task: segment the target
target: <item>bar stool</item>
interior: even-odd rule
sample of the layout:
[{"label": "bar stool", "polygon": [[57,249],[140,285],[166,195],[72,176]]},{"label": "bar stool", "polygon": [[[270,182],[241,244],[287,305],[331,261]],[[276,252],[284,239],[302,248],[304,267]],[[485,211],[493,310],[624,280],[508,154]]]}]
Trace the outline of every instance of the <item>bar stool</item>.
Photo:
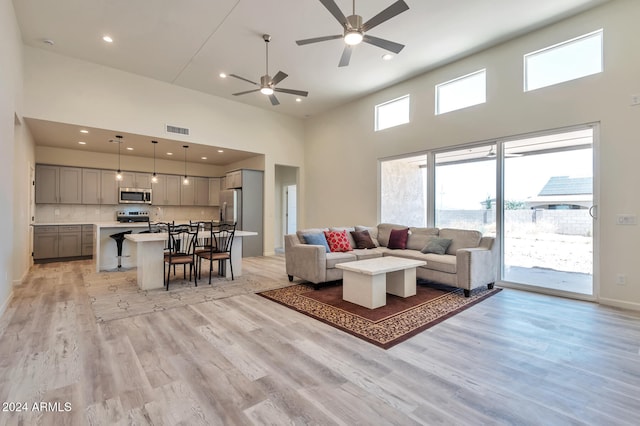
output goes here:
[{"label": "bar stool", "polygon": [[121,266],[121,261],[123,245],[123,242],[125,238],[124,236],[128,234],[131,234],[133,232],[130,230],[110,235],[110,238],[114,239],[116,242],[117,248],[118,270],[120,270]]}]

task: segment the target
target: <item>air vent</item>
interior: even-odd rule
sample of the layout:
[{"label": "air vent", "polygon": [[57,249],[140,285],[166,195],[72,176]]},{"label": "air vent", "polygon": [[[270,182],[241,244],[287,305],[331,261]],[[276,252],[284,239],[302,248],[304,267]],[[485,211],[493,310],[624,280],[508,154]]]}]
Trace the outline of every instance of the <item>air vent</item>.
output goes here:
[{"label": "air vent", "polygon": [[172,133],[185,135],[189,135],[190,133],[189,129],[187,128],[183,128],[175,126],[170,125],[166,125],[166,132],[168,133]]}]

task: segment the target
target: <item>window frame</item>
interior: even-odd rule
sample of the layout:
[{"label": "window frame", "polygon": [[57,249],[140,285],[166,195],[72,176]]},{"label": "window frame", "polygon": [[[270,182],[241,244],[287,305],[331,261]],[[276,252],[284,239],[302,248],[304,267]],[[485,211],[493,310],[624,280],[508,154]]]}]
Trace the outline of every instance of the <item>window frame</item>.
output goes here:
[{"label": "window frame", "polygon": [[[379,104],[375,105],[374,110],[374,131],[376,132],[406,124],[410,123],[411,101],[410,93],[402,96],[395,98]],[[405,100],[407,100],[407,114],[406,121],[400,122],[393,125],[382,128],[380,128],[379,123],[379,118],[380,108],[392,104]]]},{"label": "window frame", "polygon": [[[477,105],[485,104],[487,101],[487,71],[486,67],[481,69],[435,85],[435,115],[440,115],[459,110],[471,107]],[[484,74],[484,100],[481,102],[470,104],[460,107],[441,112],[440,109],[440,101],[441,97],[440,92],[440,88],[460,81],[468,79],[479,74]]]},{"label": "window frame", "polygon": [[[554,44],[523,55],[523,90],[525,93],[552,86],[580,79],[586,77],[604,72],[604,29],[600,27],[600,29]],[[550,52],[555,50],[564,46],[568,46],[575,43],[592,38],[598,34],[600,37],[600,71],[593,73],[583,75],[566,80],[558,81],[554,83],[529,89],[528,79],[530,73],[527,64],[527,59],[539,55],[544,52]]]}]

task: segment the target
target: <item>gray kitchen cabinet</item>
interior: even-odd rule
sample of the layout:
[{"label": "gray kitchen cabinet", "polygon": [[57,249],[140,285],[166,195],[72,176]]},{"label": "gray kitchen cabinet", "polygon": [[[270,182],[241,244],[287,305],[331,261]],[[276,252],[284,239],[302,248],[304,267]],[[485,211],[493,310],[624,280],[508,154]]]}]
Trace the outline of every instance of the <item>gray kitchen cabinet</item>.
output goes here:
[{"label": "gray kitchen cabinet", "polygon": [[167,175],[159,174],[157,183],[152,184],[152,205],[167,206],[172,205],[179,206],[181,200],[180,196],[181,192],[182,180],[181,176],[173,175]]},{"label": "gray kitchen cabinet", "polygon": [[94,239],[93,230],[93,225],[82,225],[81,244],[82,244],[81,255],[84,256],[93,256],[93,243],[94,245],[93,237]]},{"label": "gray kitchen cabinet", "polygon": [[243,170],[235,170],[237,171],[228,172],[226,175],[226,188],[231,189],[242,188],[243,184]]},{"label": "gray kitchen cabinet", "polygon": [[209,187],[208,206],[219,206],[220,204],[219,200],[219,196],[221,188],[221,178],[209,178]]},{"label": "gray kitchen cabinet", "polygon": [[58,226],[34,226],[34,233],[33,256],[34,260],[43,259],[58,258]]},{"label": "gray kitchen cabinet", "polygon": [[101,170],[100,189],[100,204],[107,205],[114,205],[118,204],[118,182],[116,179],[116,171],[110,170]]},{"label": "gray kitchen cabinet", "polygon": [[122,172],[123,178],[119,185],[122,188],[142,188],[146,189],[148,188],[152,188],[151,181],[151,174],[147,173],[127,172]]},{"label": "gray kitchen cabinet", "polygon": [[101,171],[98,169],[82,169],[82,204],[100,204],[101,182]]},{"label": "gray kitchen cabinet", "polygon": [[69,257],[77,257],[82,255],[82,225],[53,225],[51,226],[35,226],[34,231],[34,246],[33,256],[34,260],[62,258]]},{"label": "gray kitchen cabinet", "polygon": [[185,206],[208,206],[209,200],[209,178],[201,177],[189,177],[189,185],[182,185],[181,192],[180,205]]},{"label": "gray kitchen cabinet", "polygon": [[115,177],[116,172],[111,170],[89,169],[82,169],[82,204],[98,204],[113,205],[118,204],[118,184]]},{"label": "gray kitchen cabinet", "polygon": [[35,181],[36,191],[36,203],[41,204],[53,204],[57,203],[66,204],[81,204],[82,200],[82,169],[79,168],[43,165],[36,165],[36,177]]}]

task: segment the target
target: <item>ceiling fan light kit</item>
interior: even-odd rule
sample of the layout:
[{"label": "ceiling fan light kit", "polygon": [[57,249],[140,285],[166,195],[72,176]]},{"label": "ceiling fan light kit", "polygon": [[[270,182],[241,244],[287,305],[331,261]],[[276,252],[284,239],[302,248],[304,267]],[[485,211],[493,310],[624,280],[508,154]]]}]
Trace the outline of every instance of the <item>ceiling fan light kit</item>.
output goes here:
[{"label": "ceiling fan light kit", "polygon": [[404,48],[404,45],[394,42],[365,34],[366,32],[409,9],[409,7],[404,0],[398,0],[394,3],[364,23],[362,17],[355,13],[355,0],[353,0],[353,14],[347,17],[336,4],[334,0],[320,0],[323,6],[330,12],[343,28],[344,31],[342,35],[333,35],[295,41],[299,46],[303,45],[338,39],[342,38],[346,44],[338,65],[340,67],[348,66],[350,61],[351,54],[353,46],[357,45],[363,42],[376,46],[391,52],[397,54]]}]

